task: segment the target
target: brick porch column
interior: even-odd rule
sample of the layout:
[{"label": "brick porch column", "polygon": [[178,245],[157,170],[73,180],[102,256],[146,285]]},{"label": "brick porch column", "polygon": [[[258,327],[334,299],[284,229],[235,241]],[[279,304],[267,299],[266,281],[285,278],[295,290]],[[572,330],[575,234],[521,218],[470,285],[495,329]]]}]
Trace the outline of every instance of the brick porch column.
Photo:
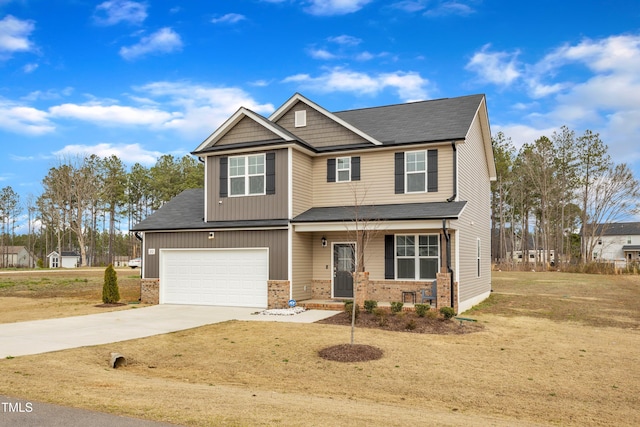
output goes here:
[{"label": "brick porch column", "polygon": [[354,273],[354,280],[355,302],[360,308],[364,308],[364,301],[368,299],[369,279],[369,272],[361,272],[357,273]]}]

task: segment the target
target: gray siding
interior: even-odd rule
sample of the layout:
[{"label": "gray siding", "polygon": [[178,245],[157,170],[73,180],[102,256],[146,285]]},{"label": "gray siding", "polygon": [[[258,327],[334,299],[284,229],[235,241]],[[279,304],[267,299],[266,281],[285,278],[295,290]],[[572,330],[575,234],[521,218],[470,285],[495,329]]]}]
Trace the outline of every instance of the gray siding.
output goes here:
[{"label": "gray siding", "polygon": [[256,141],[265,141],[280,138],[280,137],[268,130],[262,125],[247,117],[244,117],[219,140],[214,144],[217,146]]},{"label": "gray siding", "polygon": [[[346,145],[366,142],[366,140],[350,130],[340,125],[312,108],[304,103],[299,102],[286,113],[276,122],[278,124],[314,147],[322,147]],[[294,116],[297,110],[306,110],[306,121],[307,125],[303,127],[295,127]]]},{"label": "gray siding", "polygon": [[[143,260],[144,278],[159,278],[159,249],[208,248],[269,248],[269,280],[287,280],[288,271],[287,260],[287,230],[250,230],[248,231],[215,231],[215,239],[208,239],[209,231],[179,232],[145,232],[144,237],[144,248],[145,252]],[[155,255],[149,255],[149,249],[155,250]]]},{"label": "gray siding", "polygon": [[[469,202],[459,220],[455,222],[455,226],[459,228],[459,288],[460,302],[478,297],[491,291],[490,234],[490,190],[489,171],[487,165],[482,136],[482,130],[479,116],[476,116],[465,143],[458,145],[459,161],[459,199]],[[477,274],[476,256],[478,239],[480,239],[481,253],[481,259],[480,278]]]},{"label": "gray siding", "polygon": [[[302,300],[311,298],[312,294],[311,282],[312,280],[313,251],[312,247],[314,242],[312,233],[294,233],[292,235],[292,240],[293,258],[292,263],[293,267],[292,276],[292,298],[296,300]],[[320,240],[318,237],[318,247]]]},{"label": "gray siding", "polygon": [[[225,221],[271,219],[283,219],[288,217],[288,181],[287,176],[288,170],[287,153],[286,149],[275,150],[276,155],[275,162],[275,178],[276,190],[274,195],[231,197],[220,198],[220,157],[207,157],[207,186],[207,221]],[[260,151],[252,154],[271,152],[269,151]]]}]

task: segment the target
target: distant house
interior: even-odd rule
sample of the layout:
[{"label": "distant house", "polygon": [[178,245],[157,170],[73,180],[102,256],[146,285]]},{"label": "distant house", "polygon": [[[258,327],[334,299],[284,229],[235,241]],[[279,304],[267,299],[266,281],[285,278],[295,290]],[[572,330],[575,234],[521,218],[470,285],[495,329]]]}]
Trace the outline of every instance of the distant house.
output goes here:
[{"label": "distant house", "polygon": [[611,261],[619,263],[634,262],[640,262],[640,222],[627,222],[623,223],[598,224],[595,235],[599,236],[593,251],[593,259],[601,261]]},{"label": "distant house", "polygon": [[5,267],[10,267],[31,268],[36,267],[37,259],[25,246],[5,246],[0,248],[0,266]]},{"label": "distant house", "polygon": [[75,268],[80,265],[81,257],[77,252],[73,251],[63,251],[59,253],[56,251],[52,251],[47,257],[49,261],[49,268]]}]

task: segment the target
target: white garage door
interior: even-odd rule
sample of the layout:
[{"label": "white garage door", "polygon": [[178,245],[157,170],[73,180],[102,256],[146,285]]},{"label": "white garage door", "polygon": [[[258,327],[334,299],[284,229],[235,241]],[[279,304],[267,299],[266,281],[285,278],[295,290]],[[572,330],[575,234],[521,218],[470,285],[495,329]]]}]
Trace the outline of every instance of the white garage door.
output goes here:
[{"label": "white garage door", "polygon": [[171,304],[218,305],[267,308],[268,249],[211,249],[189,250],[167,250],[160,250],[160,303]]}]

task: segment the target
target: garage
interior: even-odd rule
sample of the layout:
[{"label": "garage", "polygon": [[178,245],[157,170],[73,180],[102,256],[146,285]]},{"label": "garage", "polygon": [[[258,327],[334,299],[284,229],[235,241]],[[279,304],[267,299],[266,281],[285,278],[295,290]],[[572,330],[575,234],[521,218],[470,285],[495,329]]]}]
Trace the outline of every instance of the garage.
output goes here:
[{"label": "garage", "polygon": [[268,248],[243,249],[160,249],[160,282],[159,303],[164,304],[184,304],[252,307],[267,308],[267,289],[269,257]]}]

